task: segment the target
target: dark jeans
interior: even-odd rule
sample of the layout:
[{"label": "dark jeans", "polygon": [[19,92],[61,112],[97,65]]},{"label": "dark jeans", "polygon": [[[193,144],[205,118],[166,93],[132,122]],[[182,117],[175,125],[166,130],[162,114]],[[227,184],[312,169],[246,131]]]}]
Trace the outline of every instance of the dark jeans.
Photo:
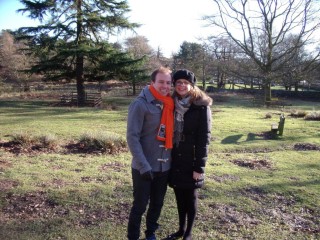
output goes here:
[{"label": "dark jeans", "polygon": [[154,173],[154,179],[151,181],[147,181],[141,178],[141,176],[138,170],[132,169],[133,193],[133,205],[130,212],[128,226],[128,232],[127,236],[129,240],[135,240],[139,239],[140,233],[140,228],[142,216],[146,210],[148,204],[149,202],[149,206],[146,217],[146,236],[150,236],[155,232],[158,227],[158,223],[157,222],[159,218],[163,204],[165,195],[167,190],[167,186],[168,176],[169,171],[164,172],[160,173],[161,172]]}]

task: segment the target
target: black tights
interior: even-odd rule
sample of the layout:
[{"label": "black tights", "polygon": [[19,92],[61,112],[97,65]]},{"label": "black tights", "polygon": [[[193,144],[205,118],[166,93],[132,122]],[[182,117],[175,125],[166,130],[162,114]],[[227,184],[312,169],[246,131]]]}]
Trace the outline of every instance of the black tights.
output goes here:
[{"label": "black tights", "polygon": [[[197,189],[179,189],[175,188],[174,191],[175,193],[178,210],[179,218],[179,232],[184,232],[184,236],[186,237],[191,236],[191,233],[197,211],[197,204],[198,198]],[[187,227],[186,224],[186,219],[187,221]]]}]

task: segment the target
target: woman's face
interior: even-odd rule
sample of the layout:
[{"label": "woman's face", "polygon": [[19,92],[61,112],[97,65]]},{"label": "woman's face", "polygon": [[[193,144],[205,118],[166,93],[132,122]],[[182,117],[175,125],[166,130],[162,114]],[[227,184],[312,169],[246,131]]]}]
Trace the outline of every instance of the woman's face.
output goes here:
[{"label": "woman's face", "polygon": [[182,97],[186,96],[190,91],[192,87],[191,83],[188,81],[184,79],[178,79],[175,83],[175,91]]}]

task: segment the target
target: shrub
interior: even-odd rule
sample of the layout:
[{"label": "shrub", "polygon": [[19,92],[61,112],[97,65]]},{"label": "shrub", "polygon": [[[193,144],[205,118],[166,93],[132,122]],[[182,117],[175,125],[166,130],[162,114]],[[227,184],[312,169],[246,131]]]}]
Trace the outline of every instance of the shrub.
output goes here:
[{"label": "shrub", "polygon": [[124,150],[126,147],[126,142],[125,138],[117,134],[109,132],[104,132],[100,133],[87,133],[81,136],[79,142],[82,146],[83,150],[87,151],[92,152],[96,151],[109,153],[112,154],[117,153]]},{"label": "shrub", "polygon": [[107,110],[116,110],[120,108],[114,103],[110,103],[112,104],[108,104],[105,108]]},{"label": "shrub", "polygon": [[307,114],[307,112],[303,110],[292,110],[289,115],[296,118],[304,118]]},{"label": "shrub", "polygon": [[267,119],[272,118],[272,113],[269,112],[265,114],[265,118]]},{"label": "shrub", "polygon": [[320,112],[311,112],[307,114],[304,118],[306,120],[320,121]]},{"label": "shrub", "polygon": [[41,146],[39,147],[50,149],[55,149],[59,146],[59,142],[56,136],[52,134],[46,134],[48,135],[44,135],[37,137],[37,143]]},{"label": "shrub", "polygon": [[12,141],[17,144],[25,147],[33,145],[35,141],[34,137],[30,134],[31,133],[21,131],[21,132],[14,133],[11,137],[12,137]]},{"label": "shrub", "polygon": [[59,146],[59,142],[55,135],[50,134],[37,136],[30,134],[31,133],[21,131],[12,135],[12,142],[23,147],[29,148],[31,147],[35,149],[43,148],[50,149],[55,149]]}]

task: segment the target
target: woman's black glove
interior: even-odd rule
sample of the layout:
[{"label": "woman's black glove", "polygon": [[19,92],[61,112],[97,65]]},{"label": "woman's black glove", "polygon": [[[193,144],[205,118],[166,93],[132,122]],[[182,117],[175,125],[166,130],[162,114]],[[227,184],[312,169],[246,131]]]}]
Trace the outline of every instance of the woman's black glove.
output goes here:
[{"label": "woman's black glove", "polygon": [[154,176],[153,177],[153,172],[150,170],[142,174],[141,173],[141,177],[144,178],[142,179],[148,181],[152,181]]}]

